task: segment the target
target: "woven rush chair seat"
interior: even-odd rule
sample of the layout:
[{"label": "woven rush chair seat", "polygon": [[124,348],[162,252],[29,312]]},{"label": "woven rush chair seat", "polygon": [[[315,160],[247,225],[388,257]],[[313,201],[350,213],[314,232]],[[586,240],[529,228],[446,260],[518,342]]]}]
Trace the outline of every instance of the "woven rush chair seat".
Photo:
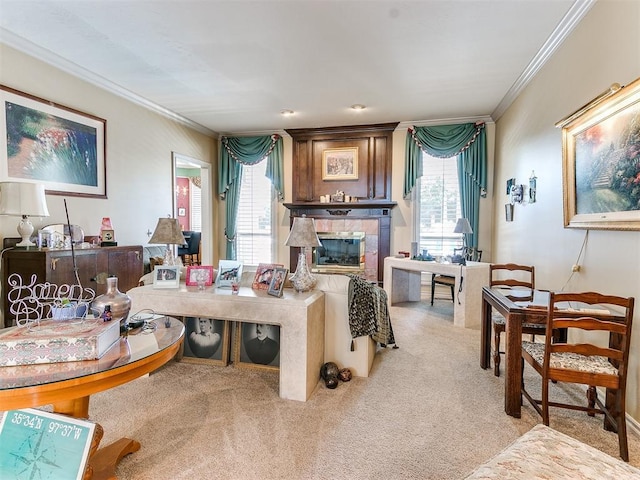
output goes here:
[{"label": "woven rush chair seat", "polygon": [[[550,368],[565,369],[588,373],[614,375],[618,375],[618,369],[611,364],[606,357],[594,355],[595,356],[587,356],[571,352],[555,352],[550,355]],[[544,360],[545,345],[541,343],[522,341],[522,348],[537,362],[542,365]]]}]

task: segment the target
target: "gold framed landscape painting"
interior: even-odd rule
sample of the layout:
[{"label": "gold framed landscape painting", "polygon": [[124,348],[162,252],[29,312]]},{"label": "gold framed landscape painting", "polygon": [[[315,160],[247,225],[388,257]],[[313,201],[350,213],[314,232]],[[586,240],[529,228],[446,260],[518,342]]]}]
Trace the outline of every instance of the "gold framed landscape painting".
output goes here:
[{"label": "gold framed landscape painting", "polygon": [[623,87],[616,84],[594,100],[555,125],[562,128],[564,204],[564,226],[569,228],[623,230],[640,230],[640,78]]},{"label": "gold framed landscape painting", "polygon": [[2,111],[0,118],[0,181],[34,182],[43,183],[48,194],[101,198],[106,198],[106,120],[5,86],[0,84],[0,104]]},{"label": "gold framed landscape painting", "polygon": [[358,147],[349,147],[347,148],[336,148],[323,150],[322,157],[322,180],[358,180]]}]

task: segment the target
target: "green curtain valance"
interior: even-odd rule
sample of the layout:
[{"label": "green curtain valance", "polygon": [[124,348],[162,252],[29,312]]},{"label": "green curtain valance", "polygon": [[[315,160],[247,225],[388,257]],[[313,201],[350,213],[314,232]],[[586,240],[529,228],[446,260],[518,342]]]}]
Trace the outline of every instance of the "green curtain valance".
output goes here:
[{"label": "green curtain valance", "polygon": [[233,182],[240,177],[241,165],[254,165],[266,158],[268,162],[265,175],[272,183],[279,200],[284,199],[283,156],[282,137],[276,134],[266,136],[244,137],[222,137],[220,144],[220,162],[218,188],[219,196],[224,199],[228,190]]},{"label": "green curtain valance", "polygon": [[465,152],[480,139],[480,144],[476,146],[475,152],[479,152],[478,147],[482,149],[483,155],[473,155],[463,162],[464,174],[471,175],[474,181],[482,188],[486,188],[486,155],[484,123],[468,123],[462,124],[421,127],[409,127],[407,134],[406,145],[404,189],[403,198],[408,198],[415,185],[416,181],[422,174],[422,152],[435,157],[446,158],[457,156]]}]

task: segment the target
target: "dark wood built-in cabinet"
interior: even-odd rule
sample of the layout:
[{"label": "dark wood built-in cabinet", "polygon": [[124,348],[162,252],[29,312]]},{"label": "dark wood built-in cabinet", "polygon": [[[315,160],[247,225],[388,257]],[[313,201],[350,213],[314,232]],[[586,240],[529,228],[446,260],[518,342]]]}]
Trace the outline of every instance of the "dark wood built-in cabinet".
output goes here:
[{"label": "dark wood built-in cabinet", "polygon": [[[398,123],[380,124],[307,129],[290,129],[286,130],[293,140],[292,169],[292,202],[284,205],[290,210],[291,223],[294,217],[304,215],[315,218],[316,221],[345,219],[345,229],[350,225],[357,225],[358,220],[375,220],[376,227],[370,238],[377,240],[377,245],[368,248],[375,252],[377,266],[372,277],[382,283],[384,258],[390,255],[391,219],[391,211],[397,204],[391,200],[392,145],[393,133]],[[323,178],[323,153],[328,150],[357,148],[357,178],[340,179],[336,180]],[[357,201],[348,202],[321,202],[320,196],[329,196],[339,191]],[[290,266],[293,271],[297,263],[298,248],[290,248]]]},{"label": "dark wood built-in cabinet", "polygon": [[[82,286],[95,290],[97,296],[106,292],[106,279],[109,275],[118,277],[118,289],[124,292],[138,285],[139,280],[143,273],[143,263],[142,246],[118,246],[75,250],[75,260],[79,279]],[[2,262],[2,286],[3,298],[4,326],[10,326],[14,324],[13,316],[9,312],[9,306],[7,301],[8,283],[8,277],[14,273],[21,275],[24,283],[28,284],[33,274],[37,275],[37,283],[48,282],[54,284],[76,284],[72,252],[71,250],[36,250],[12,249],[4,252]]]}]

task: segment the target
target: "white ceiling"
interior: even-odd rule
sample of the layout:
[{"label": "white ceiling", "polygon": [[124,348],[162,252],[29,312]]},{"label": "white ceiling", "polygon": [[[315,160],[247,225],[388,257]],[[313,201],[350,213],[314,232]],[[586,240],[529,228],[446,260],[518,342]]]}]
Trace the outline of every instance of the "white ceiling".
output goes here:
[{"label": "white ceiling", "polygon": [[[594,0],[417,0],[413,1],[345,0],[74,0],[0,0],[0,41],[133,100],[172,115],[208,133],[243,134],[275,131],[286,129],[394,122],[425,123],[436,120],[484,117],[496,119],[591,6]],[[368,107],[357,113],[348,107],[358,103]],[[283,108],[296,111],[292,117],[281,116]]]}]

